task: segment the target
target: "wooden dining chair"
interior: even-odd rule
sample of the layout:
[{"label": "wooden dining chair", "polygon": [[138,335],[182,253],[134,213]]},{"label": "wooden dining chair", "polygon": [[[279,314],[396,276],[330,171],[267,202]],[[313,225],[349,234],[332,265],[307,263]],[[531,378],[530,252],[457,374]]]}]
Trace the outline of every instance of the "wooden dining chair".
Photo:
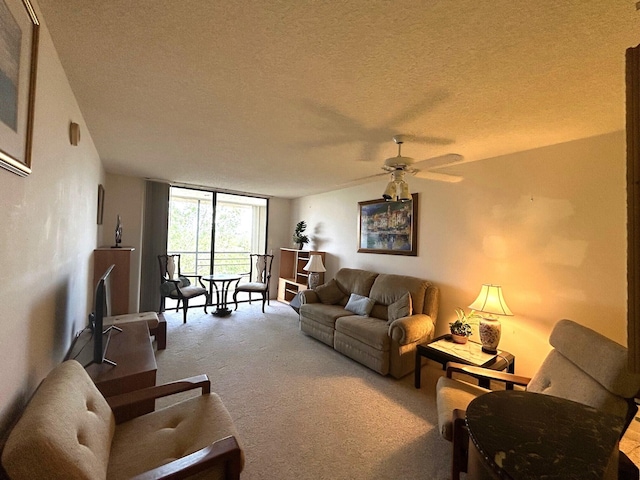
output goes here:
[{"label": "wooden dining chair", "polygon": [[237,297],[238,293],[243,292],[247,292],[249,296],[249,303],[251,303],[251,294],[260,294],[262,297],[262,312],[265,313],[265,304],[269,302],[269,294],[271,271],[274,255],[264,254],[250,254],[250,268],[249,272],[245,274],[249,281],[244,283],[240,282],[236,287],[233,296],[236,311],[238,306]]},{"label": "wooden dining chair", "polygon": [[[174,254],[170,255],[158,255],[160,271],[160,288],[161,298],[160,302],[159,313],[165,312],[165,299],[169,298],[177,300],[176,311],[178,311],[181,303],[183,310],[183,323],[187,322],[187,312],[190,299],[203,295],[207,298],[204,308],[207,314],[208,291],[205,287],[200,276],[196,275],[185,275],[181,273],[180,258],[180,254]],[[189,278],[195,278],[201,286],[193,285]]]}]

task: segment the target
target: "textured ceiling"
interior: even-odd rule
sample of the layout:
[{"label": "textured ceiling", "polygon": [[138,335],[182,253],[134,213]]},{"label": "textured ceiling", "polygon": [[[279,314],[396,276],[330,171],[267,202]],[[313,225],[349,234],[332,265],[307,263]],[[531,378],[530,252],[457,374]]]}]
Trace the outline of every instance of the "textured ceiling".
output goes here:
[{"label": "textured ceiling", "polygon": [[[383,160],[398,153],[391,137],[398,133],[413,135],[419,140],[404,144],[402,153],[418,160],[455,152],[469,162],[624,129],[624,49],[640,43],[640,14],[631,0],[514,0],[346,1],[241,0],[233,2],[178,0],[37,0],[99,153],[108,172],[289,198],[338,189],[346,182],[381,172]],[[379,177],[382,190],[387,177]]]}]

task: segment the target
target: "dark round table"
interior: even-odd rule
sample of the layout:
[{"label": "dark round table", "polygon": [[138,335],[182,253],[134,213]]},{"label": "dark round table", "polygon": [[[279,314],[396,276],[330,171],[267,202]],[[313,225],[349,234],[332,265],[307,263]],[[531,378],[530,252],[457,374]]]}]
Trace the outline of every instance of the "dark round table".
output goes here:
[{"label": "dark round table", "polygon": [[619,438],[624,424],[623,418],[604,413],[582,404],[549,395],[520,391],[498,391],[479,396],[470,403],[466,412],[466,421],[470,435],[468,478],[527,479],[598,479],[609,478],[612,466],[616,470]]}]

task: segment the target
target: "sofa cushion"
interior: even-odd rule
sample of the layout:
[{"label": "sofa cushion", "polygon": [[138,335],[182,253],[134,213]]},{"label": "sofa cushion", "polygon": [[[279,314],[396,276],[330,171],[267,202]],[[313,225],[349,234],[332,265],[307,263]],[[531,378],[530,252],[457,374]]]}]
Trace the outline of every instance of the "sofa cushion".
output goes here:
[{"label": "sofa cushion", "polygon": [[388,326],[385,321],[371,317],[356,316],[352,315],[338,318],[335,323],[335,330],[344,334],[376,349],[382,351],[388,351],[390,347],[390,338],[388,332]]},{"label": "sofa cushion", "polygon": [[324,284],[319,286],[314,289],[318,297],[323,304],[332,305],[336,304],[342,300],[345,295],[340,289],[336,283],[335,279],[331,279],[330,281]]},{"label": "sofa cushion", "polygon": [[388,313],[387,315],[389,323],[399,318],[410,316],[412,313],[412,302],[410,293],[406,292],[400,299],[388,306]]},{"label": "sofa cushion", "polygon": [[300,314],[301,318],[308,319],[333,328],[335,324],[336,319],[340,317],[352,315],[352,312],[347,311],[341,305],[327,305],[320,303],[306,303],[301,305],[300,310]]},{"label": "sofa cushion", "polygon": [[352,293],[345,307],[345,309],[358,315],[365,316],[369,315],[375,303],[373,300],[365,296],[360,295]]},{"label": "sofa cushion", "polygon": [[385,274],[378,275],[373,284],[369,295],[375,302],[388,306],[399,300],[408,290],[412,298],[413,313],[423,313],[426,290],[431,285],[428,281],[410,276]]},{"label": "sofa cushion", "polygon": [[370,294],[371,288],[378,274],[374,272],[356,269],[342,268],[336,274],[335,279],[339,287],[343,292],[347,296],[353,293],[364,296],[371,297]]}]

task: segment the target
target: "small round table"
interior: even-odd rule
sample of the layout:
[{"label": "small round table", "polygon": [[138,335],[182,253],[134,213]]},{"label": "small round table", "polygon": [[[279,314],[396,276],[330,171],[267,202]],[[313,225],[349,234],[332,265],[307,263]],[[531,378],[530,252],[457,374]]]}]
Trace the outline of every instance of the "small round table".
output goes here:
[{"label": "small round table", "polygon": [[213,296],[212,285],[216,292],[216,309],[213,313],[213,315],[224,317],[230,315],[231,311],[227,306],[227,297],[230,286],[234,282],[238,283],[241,278],[241,275],[233,274],[215,274],[211,275],[203,275],[201,279],[210,283],[207,305],[213,305]]},{"label": "small round table", "polygon": [[600,479],[617,478],[618,441],[623,427],[624,419],[569,400],[548,395],[523,391],[496,391],[479,396],[470,403],[466,411],[466,421],[470,437],[468,479],[490,478],[519,480],[526,479]]}]

